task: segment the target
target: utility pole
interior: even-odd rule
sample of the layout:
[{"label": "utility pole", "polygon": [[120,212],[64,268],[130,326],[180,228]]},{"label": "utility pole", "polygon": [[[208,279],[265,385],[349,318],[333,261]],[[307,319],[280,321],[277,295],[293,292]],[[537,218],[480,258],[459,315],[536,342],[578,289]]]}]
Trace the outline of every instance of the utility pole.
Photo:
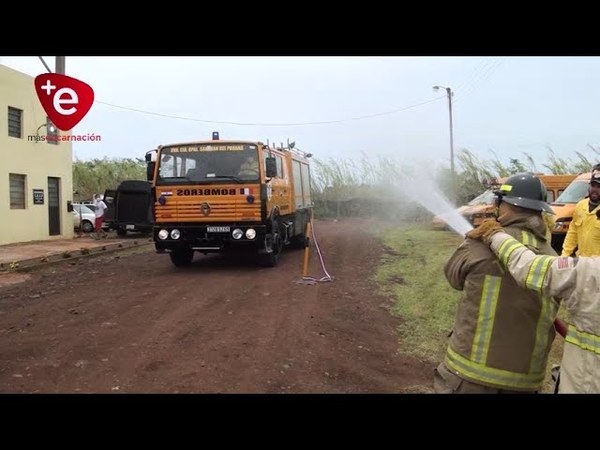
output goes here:
[{"label": "utility pole", "polygon": [[56,56],[55,59],[55,73],[65,75],[65,62],[66,57],[64,56]]},{"label": "utility pole", "polygon": [[456,171],[455,173],[454,156],[453,133],[452,103],[452,99],[453,93],[450,87],[438,86],[433,86],[434,91],[438,91],[440,89],[444,89],[447,93],[449,113],[449,120],[450,142],[450,162],[452,190],[453,190],[452,195],[454,201],[456,201],[457,192]]},{"label": "utility pole", "polygon": [[447,87],[446,89],[448,98],[449,114],[449,119],[450,141],[450,145],[451,171],[453,179],[455,179],[454,155],[453,136],[453,129],[452,106],[452,98],[453,94],[451,88]]}]

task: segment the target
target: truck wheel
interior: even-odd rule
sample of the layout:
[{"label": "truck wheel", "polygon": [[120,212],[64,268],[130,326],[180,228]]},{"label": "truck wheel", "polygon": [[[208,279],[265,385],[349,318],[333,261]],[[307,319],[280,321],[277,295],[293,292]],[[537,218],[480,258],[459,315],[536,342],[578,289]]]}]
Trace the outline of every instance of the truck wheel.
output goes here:
[{"label": "truck wheel", "polygon": [[278,263],[279,257],[281,253],[283,246],[281,227],[279,220],[273,220],[271,228],[271,233],[267,234],[265,238],[265,247],[266,253],[261,255],[261,263],[266,266],[271,267],[275,267]]},{"label": "truck wheel", "polygon": [[171,262],[177,267],[182,267],[189,266],[193,259],[194,255],[194,251],[190,249],[179,249],[173,250],[170,254]]}]

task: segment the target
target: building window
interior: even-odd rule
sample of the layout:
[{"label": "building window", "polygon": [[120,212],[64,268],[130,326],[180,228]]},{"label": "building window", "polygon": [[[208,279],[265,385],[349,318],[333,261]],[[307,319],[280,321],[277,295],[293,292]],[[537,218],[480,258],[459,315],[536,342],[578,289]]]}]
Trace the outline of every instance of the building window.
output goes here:
[{"label": "building window", "polygon": [[25,209],[25,185],[26,175],[16,174],[11,173],[9,176],[10,207],[10,209]]},{"label": "building window", "polygon": [[58,130],[51,120],[47,117],[46,127],[47,133],[47,137],[46,139],[47,143],[54,145],[58,145],[59,141],[58,140]]},{"label": "building window", "polygon": [[8,134],[10,137],[21,138],[22,136],[22,117],[23,111],[19,109],[8,106]]}]

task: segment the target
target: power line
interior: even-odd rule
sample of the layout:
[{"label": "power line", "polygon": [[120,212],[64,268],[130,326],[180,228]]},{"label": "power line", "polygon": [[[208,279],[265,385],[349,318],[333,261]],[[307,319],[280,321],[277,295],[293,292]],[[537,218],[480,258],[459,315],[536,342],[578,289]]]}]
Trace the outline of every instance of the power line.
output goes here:
[{"label": "power line", "polygon": [[481,63],[473,73],[471,77],[460,85],[456,87],[455,91],[461,91],[461,92],[474,83],[476,78],[478,78],[489,66],[493,65],[495,60],[487,59]]},{"label": "power line", "polygon": [[495,72],[504,62],[500,59],[496,59],[488,66],[479,73],[478,73],[476,78],[467,86],[465,90],[461,92],[462,98],[463,98],[477,87],[478,84],[483,82],[489,78],[493,72]]},{"label": "power line", "polygon": [[485,72],[480,75],[479,79],[475,81],[472,85],[468,86],[464,93],[465,95],[472,91],[478,84],[483,82],[487,80],[491,75],[494,72],[503,64],[503,60],[496,60],[493,64],[488,67]]},{"label": "power line", "polygon": [[95,102],[112,107],[135,112],[162,117],[190,121],[207,123],[246,126],[271,126],[275,127],[292,126],[323,125],[353,121],[393,114],[415,108],[430,103],[437,101],[445,97],[439,97],[434,99],[415,104],[405,107],[383,112],[344,119],[323,121],[291,123],[255,123],[243,122],[223,121],[209,120],[173,115],[143,110],[136,108],[128,107],[100,101]]}]

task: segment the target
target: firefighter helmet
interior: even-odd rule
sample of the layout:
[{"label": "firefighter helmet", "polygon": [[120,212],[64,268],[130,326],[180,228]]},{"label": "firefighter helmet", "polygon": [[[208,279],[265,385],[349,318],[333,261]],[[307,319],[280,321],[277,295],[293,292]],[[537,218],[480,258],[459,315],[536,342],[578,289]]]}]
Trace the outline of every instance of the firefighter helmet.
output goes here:
[{"label": "firefighter helmet", "polygon": [[547,202],[547,191],[543,182],[533,174],[524,172],[513,175],[508,178],[495,193],[502,201],[515,206],[527,209],[554,214],[553,210]]}]

